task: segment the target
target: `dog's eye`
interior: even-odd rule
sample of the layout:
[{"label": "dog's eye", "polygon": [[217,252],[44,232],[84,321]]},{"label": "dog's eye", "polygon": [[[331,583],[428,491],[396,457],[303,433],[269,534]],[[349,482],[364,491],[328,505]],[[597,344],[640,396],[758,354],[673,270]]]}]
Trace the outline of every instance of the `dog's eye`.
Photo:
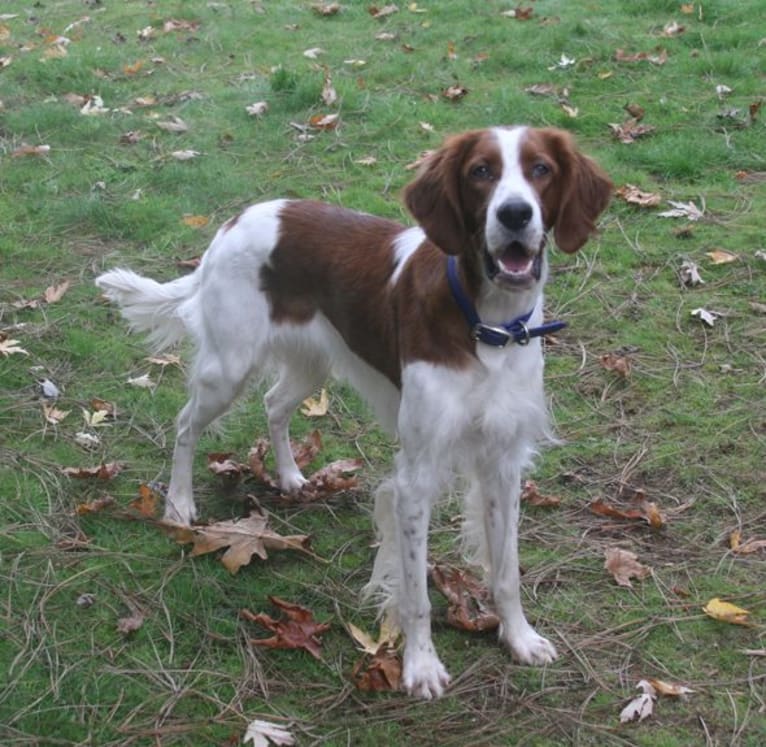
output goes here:
[{"label": "dog's eye", "polygon": [[471,169],[471,176],[476,179],[483,180],[491,180],[493,176],[491,169],[485,164],[480,164]]},{"label": "dog's eye", "polygon": [[542,162],[538,162],[533,166],[532,173],[533,177],[537,178],[541,178],[546,176],[550,174],[550,167],[546,164]]}]

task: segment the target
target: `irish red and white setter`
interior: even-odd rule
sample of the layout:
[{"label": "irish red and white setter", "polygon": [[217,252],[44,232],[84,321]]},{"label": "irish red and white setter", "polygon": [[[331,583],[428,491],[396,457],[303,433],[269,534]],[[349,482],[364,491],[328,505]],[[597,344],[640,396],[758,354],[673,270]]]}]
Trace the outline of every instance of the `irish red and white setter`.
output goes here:
[{"label": "irish red and white setter", "polygon": [[418,225],[407,228],[393,221],[309,200],[277,200],[253,205],[221,227],[195,273],[163,284],[120,268],[105,273],[95,281],[136,330],[146,331],[157,349],[190,336],[197,348],[189,379],[189,400],[179,415],[165,518],[187,525],[197,517],[192,485],[192,457],[202,430],[224,413],[254,375],[276,374],[264,400],[282,490],[295,491],[305,482],[289,448],[288,425],[294,410],[331,374],[349,382],[366,398],[383,426],[399,438],[393,473],[376,492],[375,519],[380,542],[368,591],[380,594],[386,609],[396,615],[405,636],[403,683],[408,692],[427,698],[441,695],[450,678],[432,644],[427,578],[427,536],[432,505],[461,476],[469,486],[465,493],[465,539],[486,572],[501,624],[499,637],[519,662],[541,666],[556,658],[555,646],[530,626],[522,609],[518,557],[518,527],[521,476],[547,432],[541,337],[559,325],[543,322],[543,288],[547,272],[546,250],[549,231],[562,251],[573,253],[586,243],[611,195],[611,182],[594,162],[580,153],[566,131],[518,126],[471,131],[448,139],[424,164],[403,196]]}]

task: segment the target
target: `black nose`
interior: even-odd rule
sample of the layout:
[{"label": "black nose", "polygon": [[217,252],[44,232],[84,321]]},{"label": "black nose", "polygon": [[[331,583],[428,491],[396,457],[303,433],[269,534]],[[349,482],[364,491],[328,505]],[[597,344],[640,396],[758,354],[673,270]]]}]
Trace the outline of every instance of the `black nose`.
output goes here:
[{"label": "black nose", "polygon": [[497,218],[503,225],[510,230],[517,231],[524,228],[531,220],[533,213],[532,206],[526,201],[519,199],[514,199],[506,202],[499,207],[497,211]]}]

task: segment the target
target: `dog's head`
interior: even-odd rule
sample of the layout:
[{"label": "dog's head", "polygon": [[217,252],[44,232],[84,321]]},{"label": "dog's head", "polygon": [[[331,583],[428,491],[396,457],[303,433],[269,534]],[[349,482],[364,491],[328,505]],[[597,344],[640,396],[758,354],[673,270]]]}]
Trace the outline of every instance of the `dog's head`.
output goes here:
[{"label": "dog's head", "polygon": [[529,288],[541,279],[547,234],[551,228],[559,249],[569,253],[577,251],[595,230],[595,221],[608,204],[612,185],[605,173],[590,159],[579,152],[568,132],[551,128],[512,127],[473,131],[453,137],[427,159],[416,178],[405,190],[406,205],[432,242],[448,254],[466,254],[470,262],[481,262],[486,277],[499,286],[509,288]]}]

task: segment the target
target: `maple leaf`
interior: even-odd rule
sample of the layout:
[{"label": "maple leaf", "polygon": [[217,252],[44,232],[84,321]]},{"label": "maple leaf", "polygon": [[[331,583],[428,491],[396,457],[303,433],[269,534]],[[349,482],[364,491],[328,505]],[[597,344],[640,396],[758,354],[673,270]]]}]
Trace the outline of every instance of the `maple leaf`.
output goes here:
[{"label": "maple leaf", "polygon": [[626,184],[615,191],[615,194],[629,204],[633,204],[642,207],[654,207],[659,205],[662,199],[660,194],[643,191],[637,187],[631,184]]},{"label": "maple leaf", "polygon": [[347,625],[350,634],[364,655],[355,665],[352,672],[352,680],[358,689],[369,692],[390,691],[398,690],[401,677],[402,663],[397,651],[397,642],[401,633],[399,627],[393,623],[391,616],[386,615],[383,619],[377,640],[351,623]]},{"label": "maple leaf", "polygon": [[220,560],[230,573],[235,574],[243,566],[249,563],[254,555],[263,560],[268,558],[267,550],[297,550],[307,552],[311,537],[304,535],[282,536],[267,527],[268,519],[265,513],[254,511],[245,519],[223,521],[203,526],[188,527],[165,521],[159,522],[161,528],[181,544],[194,543],[190,555],[197,556],[227,548]]},{"label": "maple leaf", "polygon": [[274,723],[262,720],[255,720],[249,723],[242,741],[245,742],[252,741],[252,747],[268,747],[270,742],[280,747],[285,746],[289,747],[295,744],[295,739],[291,733],[283,727]]},{"label": "maple leaf", "polygon": [[653,704],[656,697],[656,692],[650,683],[645,680],[641,680],[636,686],[644,691],[624,707],[620,714],[620,723],[626,723],[636,721],[642,721],[653,714]]},{"label": "maple leaf", "polygon": [[327,414],[329,406],[329,398],[327,390],[323,388],[318,399],[314,398],[308,398],[304,400],[300,412],[307,417],[321,417]]},{"label": "maple leaf", "polygon": [[300,605],[286,601],[274,596],[268,596],[271,603],[280,609],[284,614],[283,619],[277,620],[264,613],[254,614],[245,609],[241,610],[240,617],[263,626],[273,633],[272,637],[264,639],[250,639],[252,644],[272,648],[295,649],[303,649],[309,652],[314,658],[321,660],[321,643],[320,636],[331,627],[329,623],[319,623],[315,621],[311,611]]},{"label": "maple leaf", "polygon": [[499,626],[499,618],[490,605],[488,589],[474,576],[468,572],[445,566],[434,565],[431,570],[431,577],[436,587],[448,600],[447,623],[454,627],[471,632],[493,630]]},{"label": "maple leaf", "polygon": [[604,554],[605,558],[604,566],[613,576],[618,585],[632,589],[632,584],[630,580],[633,577],[641,579],[650,574],[652,569],[638,562],[636,554],[630,551],[615,547],[605,548]]},{"label": "maple leaf", "polygon": [[272,487],[278,487],[278,484],[265,468],[265,459],[270,449],[270,444],[268,440],[263,438],[257,440],[248,453],[248,465],[254,477],[259,481],[263,482]]},{"label": "maple leaf", "polygon": [[701,609],[710,617],[716,620],[726,622],[731,624],[750,625],[749,616],[750,612],[733,604],[723,601],[718,598],[713,598]]},{"label": "maple leaf", "polygon": [[526,480],[521,493],[520,500],[531,505],[541,507],[558,507],[561,502],[560,498],[552,496],[546,496],[541,494],[535,482],[531,480]]},{"label": "maple leaf", "polygon": [[299,493],[299,497],[315,500],[339,492],[352,489],[358,487],[358,476],[350,473],[357,472],[363,465],[362,459],[344,459],[332,462],[321,468],[308,477],[308,482]]}]

